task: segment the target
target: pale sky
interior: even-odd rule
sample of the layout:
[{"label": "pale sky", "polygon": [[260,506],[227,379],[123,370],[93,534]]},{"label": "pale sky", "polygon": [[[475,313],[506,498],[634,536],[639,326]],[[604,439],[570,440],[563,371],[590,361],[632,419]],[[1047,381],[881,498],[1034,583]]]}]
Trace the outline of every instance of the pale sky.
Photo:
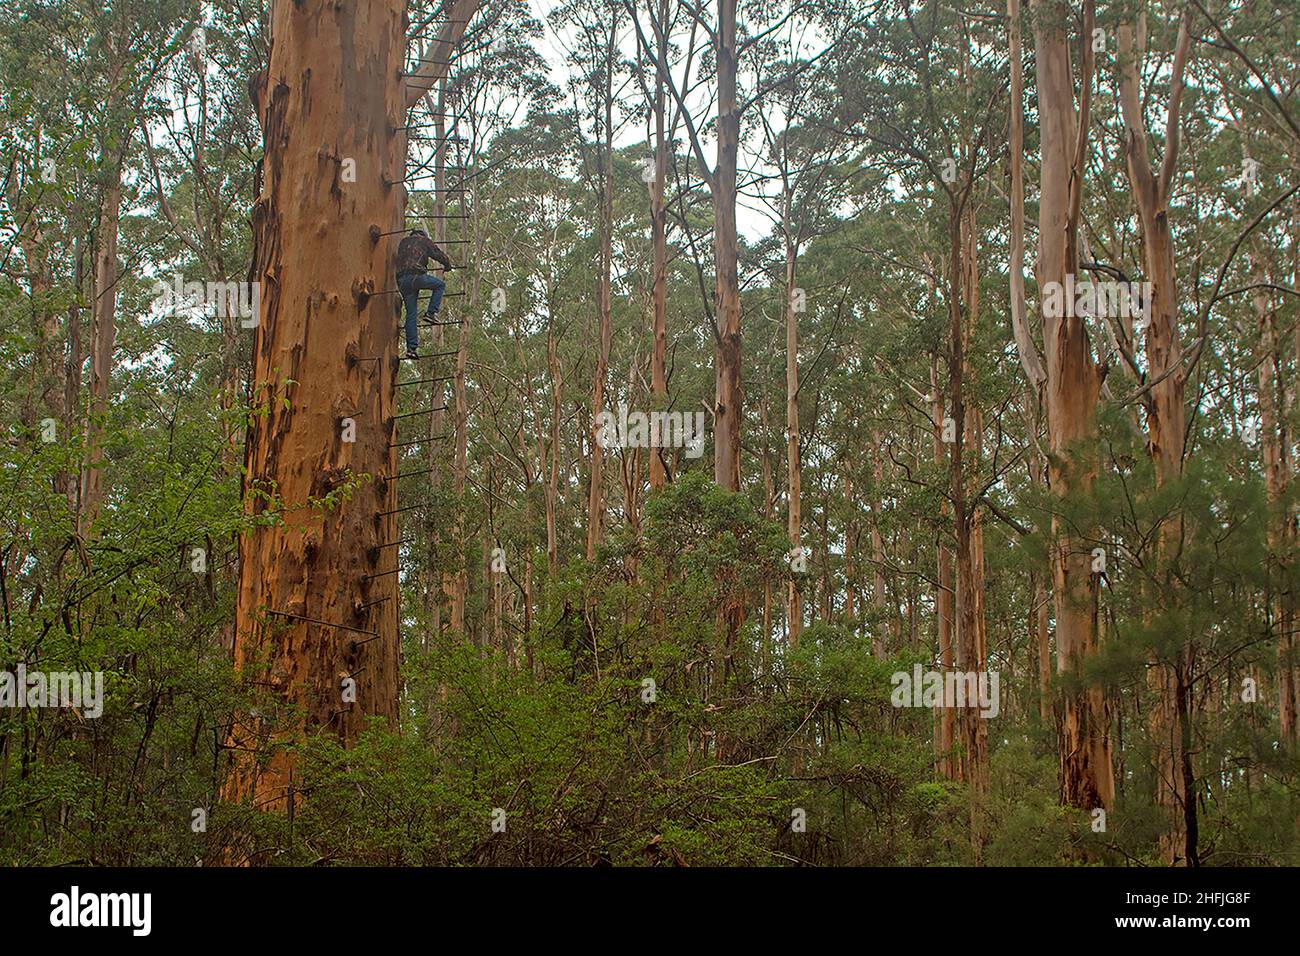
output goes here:
[{"label": "pale sky", "polygon": [[[562,5],[556,0],[528,0],[533,15],[543,23],[544,35],[535,45],[548,62],[551,81],[562,91],[566,89],[569,78],[565,45],[573,47],[573,40],[566,34],[557,37],[549,19],[551,11]],[[771,223],[760,201],[743,195],[738,198],[737,218],[739,233],[750,242],[771,232]],[[623,148],[645,143],[647,158],[651,155],[644,122],[629,122],[620,129],[615,145]],[[702,126],[715,115],[707,109],[711,83],[706,85],[687,101],[698,126]],[[754,151],[759,143],[742,143],[740,179],[743,185],[747,177],[743,167],[755,163]],[[624,54],[630,59],[635,56],[635,32],[629,24],[623,43]],[[712,168],[716,155],[716,140],[707,135],[702,143],[704,155]],[[629,98],[641,95],[634,82],[628,91]],[[684,128],[678,132],[683,145],[689,149]],[[650,35],[649,23],[643,21],[643,30]],[[680,82],[680,69],[675,74]]]}]

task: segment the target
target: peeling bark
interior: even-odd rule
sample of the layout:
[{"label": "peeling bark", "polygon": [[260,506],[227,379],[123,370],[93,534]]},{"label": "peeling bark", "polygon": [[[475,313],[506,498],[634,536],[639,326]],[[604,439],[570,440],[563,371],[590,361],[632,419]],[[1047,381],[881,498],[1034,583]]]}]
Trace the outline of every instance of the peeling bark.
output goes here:
[{"label": "peeling bark", "polygon": [[[389,184],[401,177],[405,139],[393,133],[403,122],[402,52],[405,40],[403,5],[395,0],[347,6],[319,0],[275,4],[269,65],[258,100],[265,145],[262,191],[253,212],[255,246],[252,276],[261,283],[261,307],[254,342],[253,400],[261,413],[251,415],[245,455],[245,507],[252,516],[269,512],[268,493],[285,504],[280,521],[252,527],[241,539],[235,664],[267,690],[257,712],[236,717],[229,737],[234,759],[224,796],[266,808],[292,809],[294,758],[278,746],[323,729],[354,740],[370,716],[397,720],[398,621],[397,549],[379,547],[396,539],[395,492],[394,472],[394,304],[375,294],[391,287],[391,244],[374,236],[401,215],[401,190]],[[355,483],[355,490],[329,508],[310,504]],[[355,159],[356,182],[343,181],[343,160]],[[355,702],[346,702],[342,691],[344,679],[355,680]],[[343,441],[345,417],[355,422],[355,442]]]}]

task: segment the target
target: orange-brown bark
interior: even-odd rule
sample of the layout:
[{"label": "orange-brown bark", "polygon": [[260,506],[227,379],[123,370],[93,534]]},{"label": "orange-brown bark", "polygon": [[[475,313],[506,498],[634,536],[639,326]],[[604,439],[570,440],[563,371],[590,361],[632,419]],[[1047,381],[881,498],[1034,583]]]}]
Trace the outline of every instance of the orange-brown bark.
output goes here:
[{"label": "orange-brown bark", "polygon": [[[397,0],[352,4],[303,0],[274,4],[270,63],[257,91],[265,148],[261,194],[254,209],[255,252],[251,277],[262,284],[259,323],[255,331],[253,397],[258,412],[250,417],[246,451],[245,506],[251,515],[269,515],[268,494],[284,506],[278,520],[255,526],[241,538],[235,664],[263,695],[256,712],[237,716],[230,738],[234,761],[224,796],[266,808],[291,807],[295,761],[279,745],[322,730],[353,740],[371,715],[397,720],[398,630],[396,549],[380,547],[396,539],[394,483],[383,478],[394,473],[394,305],[389,297],[375,294],[392,288],[390,244],[377,236],[400,215],[404,141],[393,129],[403,123],[402,51],[405,43],[403,5]],[[355,702],[346,701],[344,680],[355,681]],[[345,441],[347,418],[355,424],[355,442]],[[325,508],[317,503],[350,490]],[[344,172],[355,161],[355,182]]]}]

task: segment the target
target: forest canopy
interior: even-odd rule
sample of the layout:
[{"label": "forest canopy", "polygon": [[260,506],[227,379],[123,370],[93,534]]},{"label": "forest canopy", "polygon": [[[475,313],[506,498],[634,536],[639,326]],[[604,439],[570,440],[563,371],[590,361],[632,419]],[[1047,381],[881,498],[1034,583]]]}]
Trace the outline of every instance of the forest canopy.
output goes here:
[{"label": "forest canopy", "polygon": [[0,38],[0,865],[1276,866],[1300,864],[1300,524],[1300,22],[1294,0],[536,0],[10,0]]}]

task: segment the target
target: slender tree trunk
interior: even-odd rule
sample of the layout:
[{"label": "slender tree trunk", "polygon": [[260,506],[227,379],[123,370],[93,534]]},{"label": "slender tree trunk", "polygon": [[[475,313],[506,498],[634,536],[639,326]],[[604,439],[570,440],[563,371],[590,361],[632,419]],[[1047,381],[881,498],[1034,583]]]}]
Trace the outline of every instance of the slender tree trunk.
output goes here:
[{"label": "slender tree trunk", "polygon": [[[937,640],[940,673],[946,676],[954,667],[953,631],[954,619],[953,551],[941,537],[937,546],[937,572],[935,594]],[[950,779],[957,779],[958,771],[953,748],[955,741],[955,715],[952,709],[941,704],[937,709],[937,722],[935,741],[939,774]],[[946,450],[942,438],[944,424],[944,400],[938,384],[938,358],[936,353],[931,359],[930,381],[933,423],[933,453],[935,465],[942,468]],[[941,509],[944,514],[950,511],[945,502]]]},{"label": "slender tree trunk", "polygon": [[[987,669],[987,624],[984,605],[984,562],[982,517],[971,487],[977,480],[981,452],[982,418],[978,407],[966,403],[967,388],[974,385],[974,370],[968,357],[976,330],[980,301],[978,283],[977,240],[974,208],[968,200],[957,226],[953,279],[961,285],[951,291],[960,296],[954,309],[953,414],[960,441],[953,444],[953,494],[957,533],[958,670],[968,673],[984,673]],[[988,757],[987,724],[977,703],[968,700],[960,712],[966,780],[977,795],[988,792]],[[977,846],[981,831],[976,829]]]},{"label": "slender tree trunk", "polygon": [[[1009,251],[1010,255],[1010,309],[1019,358],[1032,389],[1025,426],[1030,429],[1029,462],[1032,483],[1039,487],[1046,482],[1038,441],[1046,374],[1041,357],[1029,331],[1024,276],[1024,237],[1025,227],[1023,162],[1024,136],[1021,0],[1008,0],[1009,57],[1010,68],[1009,139],[1009,169],[1011,182]],[[1032,602],[1029,624],[1032,651],[1036,649],[1039,717],[1045,722],[1051,717],[1051,664],[1046,575],[1030,574]]]},{"label": "slender tree trunk", "polygon": [[1024,122],[1021,5],[1020,0],[1008,0],[1008,20],[1010,88],[1008,126],[1009,141],[1008,156],[1011,194],[1010,199],[1009,261],[1010,312],[1019,360],[1033,389],[1040,409],[1046,376],[1041,357],[1029,331],[1024,274],[1024,240],[1025,226],[1023,156],[1024,148]]},{"label": "slender tree trunk", "polygon": [[858,619],[862,610],[859,604],[857,581],[859,557],[858,544],[860,533],[856,516],[857,508],[854,485],[850,469],[845,467],[843,479],[843,496],[849,510],[850,516],[845,523],[844,532],[844,560],[845,596],[843,616],[850,629],[855,633],[859,630]]},{"label": "slender tree trunk", "polygon": [[[58,312],[42,300],[36,308],[34,333],[37,343],[37,368],[40,413],[41,417],[50,416],[61,424],[65,420],[66,370],[63,343],[60,334]],[[24,256],[28,266],[30,287],[35,299],[42,299],[52,287],[49,265],[49,254],[38,241],[24,244]]]},{"label": "slender tree trunk", "polygon": [[104,433],[110,397],[116,330],[116,304],[118,273],[117,251],[122,187],[121,180],[123,157],[120,153],[107,170],[100,205],[100,219],[95,253],[92,349],[89,414],[87,419],[85,454],[81,479],[81,503],[78,532],[83,538],[88,536],[99,514],[104,495],[102,470]]},{"label": "slender tree trunk", "polygon": [[[743,402],[741,371],[741,308],[738,269],[738,238],[736,212],[738,152],[740,117],[737,95],[737,58],[736,35],[737,0],[718,0],[717,55],[718,93],[717,124],[717,158],[711,184],[714,210],[715,308],[719,336],[715,344],[715,393],[714,422],[715,482],[728,491],[740,491],[740,433]],[[731,674],[744,612],[743,605],[736,595],[726,595],[720,605],[717,622],[724,635],[724,679]],[[716,756],[721,760],[724,747],[720,744]]]},{"label": "slender tree trunk", "polygon": [[[79,414],[78,405],[81,391],[83,356],[81,330],[81,309],[75,299],[67,311],[67,349],[64,380],[65,391],[63,404],[65,433],[72,434]],[[80,527],[80,483],[76,475],[68,474],[61,477],[69,511],[73,518],[73,527]],[[73,247],[75,292],[78,299],[82,294],[85,282],[83,239],[78,235]]]},{"label": "slender tree trunk", "polygon": [[741,309],[738,273],[738,239],[736,213],[738,148],[740,119],[737,92],[736,28],[737,0],[718,0],[717,65],[718,80],[717,159],[713,173],[714,243],[716,278],[715,302],[719,336],[715,350],[715,482],[724,489],[738,491],[740,483],[740,431],[743,399],[741,383]]},{"label": "slender tree trunk", "polygon": [[[1284,371],[1286,365],[1277,328],[1277,315],[1267,295],[1261,291],[1254,296],[1253,303],[1257,316],[1263,355],[1258,371],[1261,445],[1266,489],[1271,511],[1268,533],[1268,546],[1274,569],[1272,616],[1278,636],[1278,683],[1279,721],[1282,740],[1289,748],[1296,744],[1295,670],[1290,661],[1296,617],[1292,595],[1286,583],[1292,543],[1291,523],[1281,506],[1292,476],[1291,439],[1284,410],[1288,405]],[[1256,281],[1264,281],[1258,269]]]},{"label": "slender tree trunk", "polygon": [[[1067,274],[1074,274],[1078,260],[1077,229],[1083,168],[1081,147],[1086,143],[1086,117],[1091,78],[1090,56],[1084,54],[1083,118],[1076,113],[1067,29],[1069,7],[1055,0],[1033,0],[1041,163],[1037,275],[1040,297],[1048,283],[1065,284]],[[1084,320],[1067,309],[1058,317],[1048,317],[1039,304],[1044,326],[1048,431],[1051,451],[1050,484],[1054,495],[1066,501],[1089,492],[1096,475],[1095,453],[1091,447],[1097,436],[1097,404],[1106,368],[1094,363]],[[1111,712],[1104,689],[1094,683],[1063,693],[1059,722],[1060,798],[1065,805],[1087,809],[1111,806],[1115,794],[1110,730]],[[1081,679],[1084,664],[1098,653],[1098,578],[1093,570],[1088,528],[1077,529],[1054,516],[1052,566],[1056,609],[1057,673]],[[1092,18],[1086,15],[1084,34],[1090,37]]]},{"label": "slender tree trunk", "polygon": [[[791,236],[790,209],[791,198],[787,190],[783,200],[783,230],[785,238],[786,375],[788,515],[788,534],[793,548],[801,549],[801,505],[802,491],[798,395],[799,391],[798,352],[798,319],[794,304],[796,273],[796,250]],[[794,575],[791,575],[787,588],[787,613],[789,621],[789,644],[797,647],[802,629],[802,595]]]},{"label": "slender tree trunk", "polygon": [[[660,30],[657,37],[656,73],[653,108],[654,118],[655,166],[651,195],[653,347],[651,364],[652,387],[652,407],[656,410],[667,410],[666,358],[667,214],[665,199],[667,167],[667,148],[665,134],[665,65],[667,61],[667,0],[658,0]],[[662,445],[656,441],[650,452],[649,478],[651,490],[661,490],[668,478]]]},{"label": "slender tree trunk", "polygon": [[[763,516],[765,520],[772,520],[777,498],[774,456],[769,442],[764,439],[761,464],[764,490],[764,501]],[[769,675],[772,647],[773,605],[773,586],[771,580],[765,579],[763,587],[763,608],[761,642],[760,648],[763,658],[764,673]],[[759,407],[764,437],[771,433],[770,405],[765,395],[759,402]]]},{"label": "slender tree trunk", "polygon": [[[634,447],[623,450],[622,463],[624,506],[625,519],[634,540],[640,540],[642,527],[641,498],[642,483],[641,474],[641,447]],[[634,394],[640,362],[634,359],[629,365],[626,394],[630,396]],[[636,580],[638,556],[634,553],[627,556],[626,564],[632,583]]]},{"label": "slender tree trunk", "polygon": [[558,549],[558,502],[561,454],[560,425],[562,414],[563,388],[563,374],[558,355],[558,343],[555,331],[553,314],[548,314],[547,352],[548,368],[551,381],[551,418],[549,454],[550,458],[546,479],[545,500],[548,578],[553,580],[558,571],[559,560]]},{"label": "slender tree trunk", "polygon": [[[1178,128],[1184,69],[1191,40],[1187,17],[1181,23],[1171,80],[1165,153],[1159,170],[1153,170],[1148,156],[1146,127],[1142,112],[1141,64],[1146,52],[1136,46],[1133,25],[1124,21],[1118,28],[1121,115],[1124,121],[1126,169],[1141,228],[1144,271],[1151,286],[1145,351],[1153,385],[1144,398],[1149,452],[1154,465],[1157,488],[1181,478],[1186,430],[1185,384],[1180,341],[1173,239],[1168,207],[1169,189],[1178,158]],[[1192,757],[1184,741],[1191,728],[1184,726],[1183,713],[1187,705],[1185,664],[1194,656],[1190,642],[1174,651],[1174,661],[1153,651],[1147,679],[1156,699],[1149,718],[1156,775],[1156,801],[1165,810],[1166,828],[1159,841],[1166,864],[1197,865],[1195,802],[1184,786]],[[1168,587],[1178,587],[1174,573],[1184,531],[1182,518],[1175,516],[1161,526],[1157,543],[1158,579],[1151,607],[1163,607]]]},{"label": "slender tree trunk", "polygon": [[872,523],[870,535],[873,570],[872,604],[874,621],[872,636],[872,649],[874,657],[883,658],[888,652],[885,636],[888,601],[885,562],[884,540],[881,531],[882,507],[881,499],[883,495],[885,450],[880,434],[876,431],[873,435],[872,445],[874,460],[873,467],[875,492],[872,503]]},{"label": "slender tree trunk", "polygon": [[[612,340],[612,309],[611,296],[613,224],[612,113],[612,62],[608,62],[605,74],[606,79],[603,123],[604,140],[598,147],[599,214],[598,225],[600,250],[597,286],[598,342],[597,362],[592,387],[592,406],[593,428],[599,432],[601,415],[605,410],[607,379]],[[590,477],[587,524],[586,559],[594,562],[603,535],[605,509],[604,480],[604,450],[601,440],[593,440],[591,444]],[[611,23],[610,41],[611,51],[615,38],[614,27]]]}]

